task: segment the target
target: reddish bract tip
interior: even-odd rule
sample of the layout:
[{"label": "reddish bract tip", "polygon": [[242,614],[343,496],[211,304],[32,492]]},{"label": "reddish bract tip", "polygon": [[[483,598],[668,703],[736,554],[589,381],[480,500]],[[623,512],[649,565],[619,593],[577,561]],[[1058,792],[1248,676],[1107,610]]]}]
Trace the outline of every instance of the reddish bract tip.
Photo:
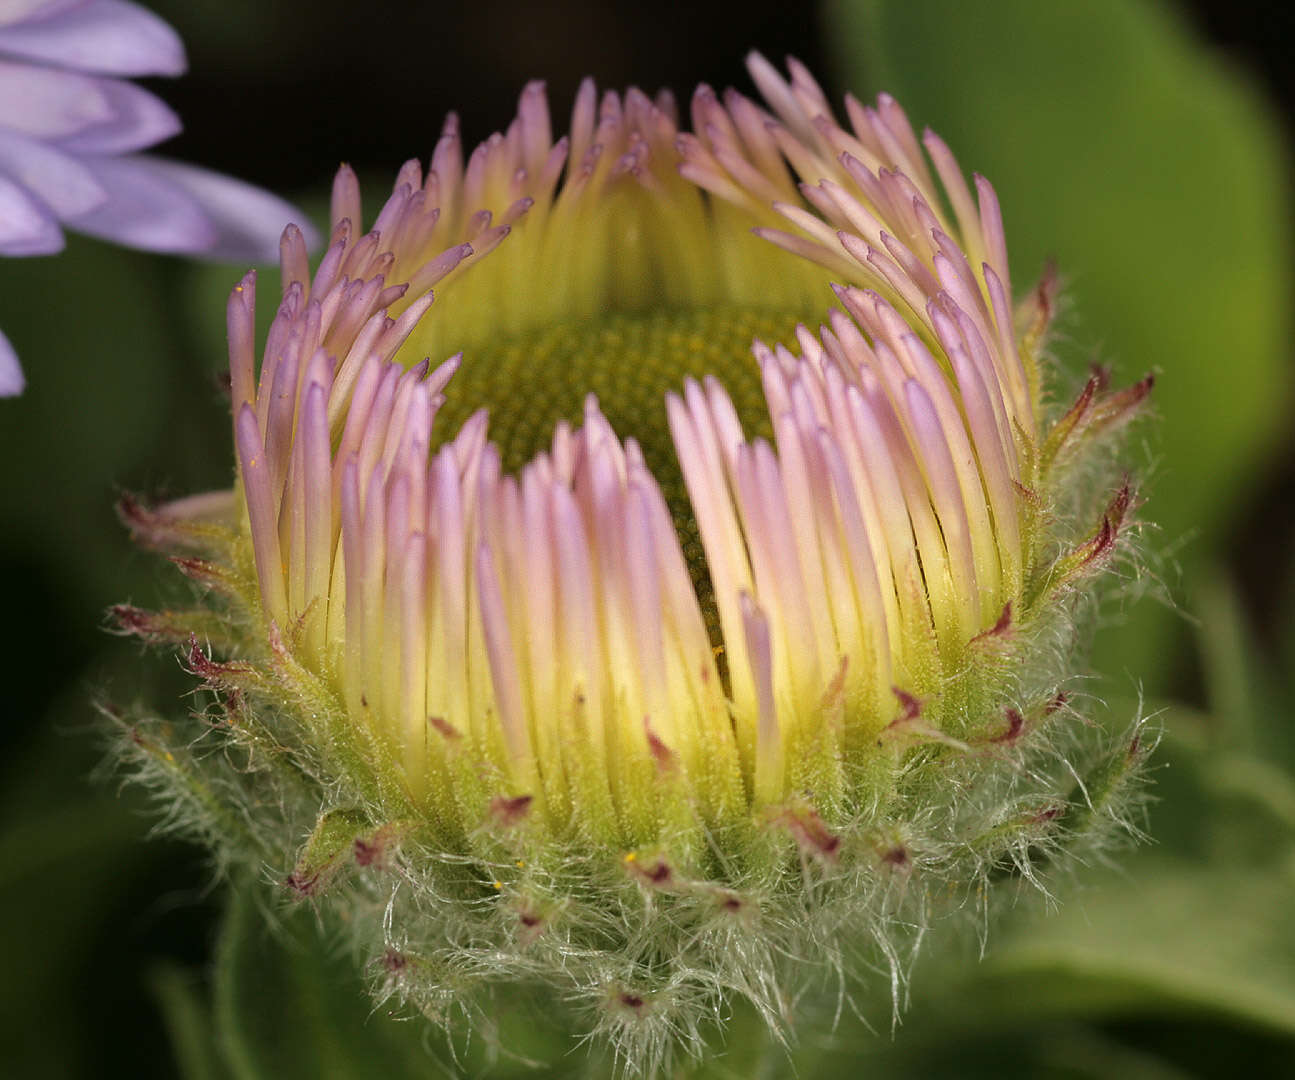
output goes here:
[{"label": "reddish bract tip", "polygon": [[901,710],[899,714],[888,727],[896,727],[913,721],[921,717],[922,707],[921,702],[916,697],[896,686],[892,686],[892,692],[900,702]]},{"label": "reddish bract tip", "polygon": [[741,897],[736,893],[729,890],[720,890],[716,895],[716,902],[726,912],[736,914],[743,911],[746,906]]},{"label": "reddish bract tip", "polygon": [[1037,509],[1042,509],[1045,504],[1043,498],[1033,489],[1020,483],[1019,481],[1013,480],[1011,485],[1017,494],[1032,506]]},{"label": "reddish bract tip", "polygon": [[385,972],[391,976],[397,976],[403,973],[409,965],[409,959],[404,954],[393,948],[388,947],[385,951],[379,961]]},{"label": "reddish bract tip", "polygon": [[531,794],[511,797],[497,796],[491,802],[489,808],[489,815],[495,824],[502,827],[510,827],[518,825],[527,817],[534,798]]},{"label": "reddish bract tip", "polygon": [[461,738],[461,734],[457,729],[441,716],[435,715],[428,716],[428,724],[448,741],[456,741]]},{"label": "reddish bract tip", "polygon": [[178,523],[148,507],[134,494],[124,493],[117,502],[115,511],[135,542],[149,548],[165,547],[176,543],[182,539],[184,532]]},{"label": "reddish bract tip", "polygon": [[304,899],[309,898],[317,894],[320,888],[322,873],[302,874],[294,872],[285,879],[284,883],[287,888],[292,891],[295,899]]},{"label": "reddish bract tip", "polygon": [[1109,516],[1104,515],[1097,533],[1077,549],[1068,559],[1069,567],[1066,574],[1068,578],[1104,559],[1113,548],[1117,534]]},{"label": "reddish bract tip", "polygon": [[1046,262],[1035,293],[1043,317],[1046,321],[1050,320],[1055,309],[1055,302],[1060,287],[1058,270],[1056,261],[1050,257]]},{"label": "reddish bract tip", "polygon": [[1057,430],[1065,432],[1063,438],[1080,423],[1090,407],[1095,397],[1101,390],[1107,376],[1094,374],[1087,381],[1075,402],[1057,424]]},{"label": "reddish bract tip", "polygon": [[1097,403],[1091,422],[1094,426],[1112,426],[1126,421],[1134,415],[1150,395],[1155,383],[1155,375],[1151,373],[1127,388],[1106,395]]},{"label": "reddish bract tip", "polygon": [[227,571],[204,559],[184,556],[171,556],[170,561],[185,576],[207,587],[228,591],[230,575]]},{"label": "reddish bract tip", "polygon": [[826,863],[836,863],[842,838],[828,829],[817,812],[812,807],[788,807],[770,817],[770,823],[784,827],[792,836],[803,853],[817,858]]},{"label": "reddish bract tip", "polygon": [[1012,603],[1009,599],[1005,605],[996,623],[991,627],[972,638],[973,642],[994,638],[1001,638],[1009,636],[1012,628]]},{"label": "reddish bract tip", "polygon": [[196,634],[190,634],[186,670],[191,674],[203,680],[206,687],[216,689],[237,689],[240,680],[254,679],[257,674],[254,668],[247,664],[236,662],[216,662],[200,645]]},{"label": "reddish bract tip", "polygon": [[118,631],[126,635],[150,639],[156,637],[156,614],[127,604],[119,604],[111,606],[109,613]]},{"label": "reddish bract tip", "polygon": [[1134,495],[1127,477],[1121,487],[1108,505],[1106,512],[1106,516],[1117,534],[1123,523],[1127,512],[1133,504]]},{"label": "reddish bract tip", "polygon": [[649,720],[645,716],[644,727],[648,746],[660,774],[669,774],[676,771],[678,764],[677,755],[656,735],[651,726]]},{"label": "reddish bract tip", "polygon": [[549,924],[549,918],[540,910],[528,903],[523,903],[517,909],[517,935],[521,944],[526,945],[533,944],[545,931]]},{"label": "reddish bract tip", "polygon": [[1061,816],[1065,808],[1064,804],[1058,803],[1053,803],[1043,808],[1030,816],[1027,820],[1032,824],[1046,824],[1056,819]]},{"label": "reddish bract tip", "polygon": [[1008,725],[1007,730],[990,740],[996,744],[1013,743],[1022,733],[1024,726],[1024,719],[1021,713],[1014,708],[1009,707],[1004,710]]},{"label": "reddish bract tip", "polygon": [[897,869],[907,867],[910,863],[911,857],[907,848],[901,845],[897,845],[881,852],[880,859],[882,863]]},{"label": "reddish bract tip", "polygon": [[657,855],[647,859],[627,858],[621,861],[631,875],[642,883],[657,888],[665,888],[673,882],[673,872],[670,865],[663,856]]},{"label": "reddish bract tip", "polygon": [[637,1014],[641,1014],[646,1007],[646,1000],[640,995],[630,992],[620,992],[617,996],[617,1003],[626,1009]]}]

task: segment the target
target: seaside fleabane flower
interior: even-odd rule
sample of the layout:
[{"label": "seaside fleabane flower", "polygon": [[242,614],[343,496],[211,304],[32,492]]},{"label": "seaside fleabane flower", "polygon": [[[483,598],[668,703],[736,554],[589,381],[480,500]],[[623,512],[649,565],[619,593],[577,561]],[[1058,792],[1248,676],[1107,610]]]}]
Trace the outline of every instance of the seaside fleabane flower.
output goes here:
[{"label": "seaside fleabane flower", "polygon": [[882,960],[900,986],[906,948],[940,912],[975,907],[1121,825],[1144,746],[1136,728],[1109,736],[1067,700],[1093,586],[1122,545],[1135,497],[1093,451],[1142,404],[1151,380],[1115,391],[1096,373],[1070,409],[1049,409],[1044,342],[1054,296],[1050,277],[1014,308],[999,203],[985,179],[970,185],[937,135],[918,137],[894,100],[847,101],[844,128],[807,71],[792,61],[789,79],[758,55],[749,64],[764,103],[700,87],[684,133],[670,98],[579,90],[568,135],[554,143],[543,85],[527,86],[513,124],[465,157],[451,116],[427,169],[409,161],[367,234],[355,176],[344,166],[334,183],[332,242],[312,276],[298,231],[282,237],[283,296],[256,369],[253,275],[235,287],[228,308],[236,488],[126,516],[141,539],[166,548],[205,591],[196,610],[116,610],[124,629],[184,643],[212,707],[183,725],[123,716],[127,753],[227,862],[275,871],[286,895],[317,901],[373,959],[376,988],[441,1019],[506,982],[552,989],[574,1034],[606,1037],[631,1068],[650,1073],[677,1046],[699,1050],[703,1024],[743,997],[777,1028],[812,978]]},{"label": "seaside fleabane flower", "polygon": [[[186,66],[184,47],[175,31],[156,15],[126,0],[5,0],[0,3],[0,256],[40,256],[62,251],[65,227],[130,247],[238,262],[273,260],[282,226],[301,215],[294,207],[263,190],[206,169],[137,153],[180,132],[180,119],[161,100],[123,77],[182,74]],[[24,388],[24,377],[14,348],[0,331],[0,397],[16,395]]]}]

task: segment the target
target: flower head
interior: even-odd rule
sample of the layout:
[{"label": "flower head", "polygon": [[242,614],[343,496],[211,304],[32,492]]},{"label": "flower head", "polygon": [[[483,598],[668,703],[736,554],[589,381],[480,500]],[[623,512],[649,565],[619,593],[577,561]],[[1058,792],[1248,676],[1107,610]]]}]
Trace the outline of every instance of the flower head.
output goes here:
[{"label": "flower head", "polygon": [[[225,597],[198,614],[118,612],[128,630],[165,638],[203,628],[232,647],[222,663],[193,643],[189,660],[224,704],[225,736],[253,751],[257,765],[227,788],[255,800],[245,858],[275,861],[300,831],[312,832],[286,881],[299,896],[333,889],[353,904],[349,926],[400,958],[385,986],[427,1010],[478,982],[548,980],[594,1012],[596,1029],[626,1038],[643,1066],[727,996],[743,995],[778,1023],[799,956],[836,962],[863,937],[898,963],[893,943],[939,893],[973,891],[1004,867],[1032,879],[1038,858],[1107,816],[1143,751],[1138,743],[1086,748],[1065,700],[1081,586],[1110,560],[1131,505],[1127,483],[1089,522],[1075,468],[1088,446],[1135,411],[1150,383],[1114,393],[1096,376],[1070,411],[1048,423],[1042,363],[1051,281],[1014,309],[1000,207],[986,180],[970,187],[942,141],[916,135],[896,102],[846,103],[850,127],[840,126],[811,75],[792,61],[789,80],[757,55],[749,64],[765,103],[699,88],[685,133],[669,98],[579,90],[568,135],[554,142],[542,85],[526,87],[515,122],[466,158],[451,116],[426,172],[411,161],[366,235],[355,176],[343,167],[334,186],[332,243],[312,276],[298,231],[283,234],[283,300],[256,365],[253,274],[235,288],[228,310],[238,484],[234,492],[130,516],[143,537],[207,549],[181,565]],[[168,766],[168,781],[196,805],[197,764]],[[162,743],[135,726],[133,746],[155,763]],[[353,855],[367,870],[335,886]]]},{"label": "flower head", "polygon": [[[144,250],[191,253],[237,262],[273,259],[276,239],[285,222],[301,216],[293,207],[257,188],[206,170],[137,153],[179,132],[179,118],[154,95],[124,80],[135,75],[181,75],[186,64],[183,46],[173,30],[153,14],[125,0],[15,0],[0,9],[0,254],[8,256],[44,255],[62,251],[64,227]],[[10,344],[0,333],[0,397],[20,393],[24,378]]]}]

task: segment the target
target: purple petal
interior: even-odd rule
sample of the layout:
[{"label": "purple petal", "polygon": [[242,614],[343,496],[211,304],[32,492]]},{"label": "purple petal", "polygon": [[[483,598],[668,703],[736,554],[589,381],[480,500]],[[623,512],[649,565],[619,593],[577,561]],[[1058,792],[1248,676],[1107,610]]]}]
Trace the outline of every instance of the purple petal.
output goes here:
[{"label": "purple petal", "polygon": [[59,10],[47,17],[0,26],[0,53],[36,60],[87,72],[118,75],[179,75],[186,69],[186,61],[182,43],[171,27],[157,16],[125,0],[94,0],[90,3]]},{"label": "purple petal", "polygon": [[134,159],[145,162],[156,174],[185,191],[208,214],[217,236],[203,254],[212,259],[239,262],[270,262],[278,260],[279,241],[284,228],[292,222],[299,226],[309,248],[315,249],[320,242],[318,234],[301,210],[262,189],[219,173],[186,164],[151,157]]},{"label": "purple petal", "polygon": [[[200,254],[210,259],[243,262],[276,260],[279,236],[288,222],[305,220],[301,212],[282,200],[252,185],[197,167],[144,156],[118,158],[89,157],[83,160],[109,194],[109,200],[93,211],[67,220],[68,227],[128,246],[163,252]],[[314,230],[307,225],[303,227],[312,246],[318,241]]]},{"label": "purple petal", "polygon": [[44,19],[60,12],[74,8],[84,6],[93,0],[6,0],[0,12],[0,27],[32,20]]},{"label": "purple petal", "polygon": [[73,134],[88,127],[112,120],[112,111],[98,79],[86,75],[35,66],[27,62],[0,59],[0,125],[25,134],[43,137],[56,137]]},{"label": "purple petal", "polygon": [[0,330],[0,397],[11,397],[22,393],[25,386],[25,380],[16,354],[6,336]]},{"label": "purple petal", "polygon": [[97,79],[99,89],[106,99],[110,114],[106,120],[58,139],[61,148],[77,153],[96,154],[121,154],[145,149],[180,132],[182,126],[179,118],[171,108],[153,94],[128,82],[116,79]]},{"label": "purple petal", "polygon": [[47,208],[41,205],[23,187],[0,175],[0,254],[12,256],[43,255],[60,251],[64,245],[63,235],[56,221]]},{"label": "purple petal", "polygon": [[89,169],[73,156],[23,135],[12,133],[0,128],[0,174],[20,185],[46,205],[56,217],[67,218],[88,212],[106,202],[108,194]]},{"label": "purple petal", "polygon": [[125,81],[35,66],[25,62],[0,60],[0,127],[48,140],[57,140],[64,149],[82,153],[121,153],[142,149],[180,131],[180,120],[164,103],[148,92]]},{"label": "purple petal", "polygon": [[108,194],[108,200],[93,211],[67,220],[68,227],[120,244],[152,251],[197,253],[209,250],[217,242],[217,230],[204,212],[188,194],[156,173],[149,160],[138,157],[88,158],[84,160]]}]

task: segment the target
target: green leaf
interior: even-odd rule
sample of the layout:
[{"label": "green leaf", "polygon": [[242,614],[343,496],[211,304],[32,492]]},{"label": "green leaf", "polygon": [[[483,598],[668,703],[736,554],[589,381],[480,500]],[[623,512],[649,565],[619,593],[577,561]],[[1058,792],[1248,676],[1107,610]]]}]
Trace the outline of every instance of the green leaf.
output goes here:
[{"label": "green leaf", "polygon": [[501,989],[491,1014],[475,1017],[470,1024],[453,1015],[452,1043],[443,1030],[413,1010],[395,1004],[376,1006],[353,955],[341,944],[344,938],[321,912],[305,904],[267,914],[260,885],[236,881],[231,884],[227,916],[216,951],[213,1002],[216,1036],[234,1080],[282,1080],[298,1076],[319,1080],[423,1080],[430,1076],[482,1075],[497,1080],[534,1076],[541,1062],[552,1066],[546,1076],[582,1074],[586,1057],[565,1032],[546,1029],[536,1019],[535,1001]]},{"label": "green leaf", "polygon": [[106,785],[91,787],[86,776],[104,753],[87,727],[86,676],[75,668],[68,689],[45,715],[32,719],[13,713],[34,736],[28,746],[11,748],[0,768],[0,926],[4,926],[4,979],[0,981],[0,1045],[3,1049],[3,1075],[19,1077],[83,1077],[128,1074],[139,1077],[163,1076],[157,1064],[167,1060],[169,1052],[138,970],[141,963],[160,949],[175,946],[178,930],[197,906],[194,892],[207,880],[182,846],[146,837],[145,800],[132,790],[123,797]]},{"label": "green leaf", "polygon": [[1177,1010],[1228,1015],[1234,1019],[1295,1034],[1295,931],[1288,917],[1295,881],[1289,867],[1270,870],[1253,867],[1204,867],[1167,860],[1155,866],[1143,859],[1134,876],[1121,881],[1108,874],[1055,914],[1030,922],[993,954],[975,984],[979,1008],[991,1010],[1010,1001],[1029,1000],[1031,1012],[1064,1011],[1097,1012]]},{"label": "green leaf", "polygon": [[150,981],[154,996],[170,1034],[178,1071],[183,1080],[228,1080],[230,1075],[220,1057],[209,1008],[193,978],[174,963],[165,962],[158,965],[151,974]]},{"label": "green leaf", "polygon": [[352,957],[331,945],[317,929],[313,912],[304,908],[283,915],[273,932],[257,905],[255,885],[235,883],[216,957],[214,1004],[218,1035],[233,1074],[239,1080],[279,1080],[284,1077],[314,1077],[323,1080],[362,1080],[373,1076],[393,1077],[428,1075],[435,1065],[424,1044],[425,1024],[421,1019],[400,1023],[374,1007],[357,974]]},{"label": "green leaf", "polygon": [[[1256,490],[1257,467],[1270,451],[1291,397],[1289,342],[1292,282],[1286,161],[1275,117],[1253,86],[1206,51],[1174,8],[1158,2],[1060,4],[1023,0],[971,3],[960,0],[834,0],[827,5],[827,25],[844,83],[861,95],[886,88],[900,99],[914,121],[939,130],[967,168],[984,174],[995,184],[1004,208],[1017,295],[1030,286],[1047,257],[1056,257],[1076,314],[1063,329],[1061,348],[1075,368],[1091,359],[1114,363],[1118,377],[1128,382],[1155,368],[1158,423],[1138,430],[1134,451],[1151,497],[1143,516],[1160,527],[1150,544],[1179,558],[1184,581],[1225,542],[1234,514]],[[1177,657],[1171,641],[1185,631],[1164,608],[1143,602],[1125,627],[1100,638],[1098,666],[1159,692]],[[1176,587],[1178,575],[1169,558],[1163,575]]]},{"label": "green leaf", "polygon": [[1197,641],[1206,696],[1212,714],[1217,718],[1214,743],[1220,748],[1245,750],[1257,756],[1267,768],[1295,767],[1295,733],[1290,722],[1290,704],[1295,687],[1295,665],[1279,663],[1260,639],[1256,625],[1249,625],[1240,593],[1222,572],[1203,577],[1199,591]]}]

